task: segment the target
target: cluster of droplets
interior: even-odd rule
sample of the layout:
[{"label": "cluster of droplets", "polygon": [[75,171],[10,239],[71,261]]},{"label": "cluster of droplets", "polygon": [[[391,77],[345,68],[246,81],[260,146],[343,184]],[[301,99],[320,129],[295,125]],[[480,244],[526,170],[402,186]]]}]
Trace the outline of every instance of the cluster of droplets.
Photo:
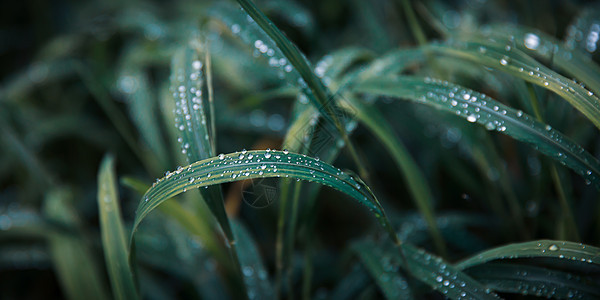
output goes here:
[{"label": "cluster of droplets", "polygon": [[[175,183],[182,192],[186,192],[190,188],[207,187],[208,185],[226,182],[234,180],[241,180],[262,177],[290,177],[290,171],[294,173],[296,178],[319,183],[348,193],[366,206],[379,218],[381,214],[380,210],[369,198],[367,193],[361,191],[361,185],[349,175],[337,168],[322,162],[317,158],[311,158],[305,155],[292,154],[287,150],[282,151],[268,149],[264,151],[250,151],[244,150],[226,155],[221,153],[217,157],[197,162],[186,167],[179,167],[173,172],[167,171],[162,179],[158,179],[151,187],[155,189],[145,196],[144,201],[147,202],[158,193],[162,192],[161,183]],[[354,187],[351,190],[345,187]],[[297,166],[303,166],[300,170]],[[279,171],[283,168],[284,172]]]},{"label": "cluster of droplets", "polygon": [[[411,260],[418,261],[427,266],[427,269],[432,269],[432,270],[429,276],[433,276],[436,283],[434,289],[447,296],[449,293],[458,294],[457,299],[474,299],[472,293],[468,293],[466,288],[468,283],[451,267],[450,267],[439,257],[434,256],[421,249],[419,249],[410,254],[412,255]],[[476,294],[482,292],[486,294],[490,294],[492,293],[491,289],[486,289],[481,291],[476,287],[470,286],[468,290]]]},{"label": "cluster of droplets", "polygon": [[330,55],[325,55],[316,65],[314,71],[317,76],[322,79],[323,83],[328,87],[331,83],[332,79],[326,75],[333,62],[333,57]]},{"label": "cluster of droplets", "polygon": [[175,100],[175,107],[174,111],[175,117],[175,126],[178,130],[180,135],[177,140],[181,145],[181,152],[186,155],[191,147],[189,138],[183,138],[186,136],[193,136],[202,140],[204,145],[209,145],[209,138],[206,123],[203,100],[203,64],[200,60],[196,59],[186,66],[176,69],[176,73],[172,75],[171,81],[172,81],[170,92]]},{"label": "cluster of droplets", "polygon": [[237,13],[233,12],[221,16],[222,20],[228,25],[233,35],[237,36],[244,42],[253,47],[253,56],[258,57],[262,56],[267,59],[270,66],[276,69],[280,79],[288,78],[288,82],[293,83],[297,82],[300,87],[305,88],[306,84],[302,78],[295,70],[291,63],[286,58],[276,45],[274,41],[264,32],[244,10],[239,10]]},{"label": "cluster of droplets", "polygon": [[597,15],[592,9],[588,11],[583,11],[582,15],[579,16],[573,24],[568,27],[565,40],[566,47],[572,50],[580,47],[590,53],[596,53],[598,46],[598,42],[600,38],[600,20],[598,20]]},{"label": "cluster of droplets", "polygon": [[244,265],[242,268],[243,279],[247,289],[246,291],[249,299],[256,299],[259,294],[265,296],[265,293],[270,290],[265,286],[269,284],[268,279],[268,274],[262,265],[258,264],[252,265]]},{"label": "cluster of droplets", "polygon": [[[562,164],[570,166],[585,179],[586,184],[597,183],[598,179],[598,173],[589,167],[598,165],[597,160],[577,144],[564,137],[561,133],[555,130],[549,125],[545,125],[534,120],[522,111],[510,108],[499,103],[483,94],[459,87],[438,79],[425,78],[424,82],[427,84],[427,92],[417,95],[417,100],[422,101],[434,101],[445,109],[452,111],[457,115],[461,116],[469,122],[482,124],[486,129],[501,132],[509,131],[508,133],[515,138],[533,145],[535,149],[540,151],[554,158]],[[538,143],[522,133],[523,129],[528,129],[541,139],[546,141],[550,140],[556,147],[549,148],[545,146],[538,147],[544,143]],[[417,93],[424,89],[418,88]],[[577,157],[567,154],[574,153]]]}]

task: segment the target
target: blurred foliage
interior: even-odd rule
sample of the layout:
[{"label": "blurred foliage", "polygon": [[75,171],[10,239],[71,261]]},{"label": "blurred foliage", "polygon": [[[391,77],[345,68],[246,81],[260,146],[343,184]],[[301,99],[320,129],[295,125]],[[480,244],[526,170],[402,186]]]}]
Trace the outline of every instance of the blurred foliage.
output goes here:
[{"label": "blurred foliage", "polygon": [[[599,298],[600,292],[600,239],[599,164],[600,84],[600,6],[586,1],[525,1],[471,0],[457,1],[361,0],[243,1],[12,1],[1,10],[0,55],[0,299],[95,298],[193,299],[284,298],[350,299],[529,298]],[[257,185],[275,198],[260,203]]]}]

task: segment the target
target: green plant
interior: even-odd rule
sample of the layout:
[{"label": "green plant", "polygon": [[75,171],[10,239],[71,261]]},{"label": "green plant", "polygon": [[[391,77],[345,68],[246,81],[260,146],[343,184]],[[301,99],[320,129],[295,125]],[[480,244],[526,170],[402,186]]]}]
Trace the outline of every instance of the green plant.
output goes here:
[{"label": "green plant", "polygon": [[[71,6],[81,20],[37,47],[31,65],[3,80],[0,102],[1,145],[0,254],[3,269],[1,292],[5,298],[89,297],[125,299],[148,298],[350,299],[359,298],[416,299],[428,298],[477,299],[545,297],[590,299],[600,297],[600,230],[600,163],[596,157],[600,114],[600,72],[595,57],[600,25],[597,7],[557,2],[539,11],[555,23],[548,25],[524,7],[501,7],[507,3],[379,1],[315,1],[303,4],[289,0],[275,2],[240,0],[228,2],[122,3],[84,3]],[[580,12],[568,28],[564,41],[542,31],[565,24],[560,11]],[[506,22],[505,12],[529,18],[525,23],[541,30]],[[28,274],[43,293],[21,289]],[[44,33],[43,22],[34,18],[30,27]]]}]

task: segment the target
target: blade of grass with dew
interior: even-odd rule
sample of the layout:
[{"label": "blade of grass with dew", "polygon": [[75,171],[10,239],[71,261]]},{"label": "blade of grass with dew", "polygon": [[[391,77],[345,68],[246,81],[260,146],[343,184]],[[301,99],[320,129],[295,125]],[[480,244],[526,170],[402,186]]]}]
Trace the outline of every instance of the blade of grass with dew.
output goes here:
[{"label": "blade of grass with dew", "polygon": [[105,156],[101,164],[98,176],[98,192],[97,199],[100,218],[100,222],[102,241],[107,268],[112,288],[114,299],[138,299],[133,273],[130,267],[128,256],[128,252],[126,236],[118,202],[118,195],[115,174],[114,159],[111,155]]},{"label": "blade of grass with dew", "polygon": [[301,77],[298,83],[313,105],[319,110],[323,112],[323,117],[334,124],[337,130],[341,135],[344,140],[353,160],[354,160],[361,176],[367,177],[367,173],[356,151],[348,138],[343,126],[336,113],[340,109],[335,106],[335,102],[331,100],[335,97],[323,83],[311,68],[308,62],[299,50],[250,0],[239,0],[237,1],[250,18],[268,35],[274,44],[290,63],[284,67],[291,71],[296,70]]},{"label": "blade of grass with dew", "polygon": [[518,26],[510,24],[494,24],[488,27],[482,32],[484,36],[500,40],[511,41],[511,45],[516,47],[526,53],[542,58],[574,78],[576,78],[585,84],[596,94],[600,93],[600,67],[582,52],[575,49],[571,50],[559,40],[539,30],[522,26]]},{"label": "blade of grass with dew", "polygon": [[354,243],[351,250],[359,257],[363,265],[379,287],[387,299],[414,299],[414,295],[412,293],[407,281],[399,272],[399,264],[394,261],[390,255],[386,256],[379,247],[375,247],[370,243]]},{"label": "blade of grass with dew", "polygon": [[414,278],[420,281],[451,299],[499,299],[499,297],[489,289],[463,272],[438,257],[406,243],[399,247],[390,244],[386,242],[382,243],[377,243],[367,240],[363,240],[354,244],[364,245],[365,249],[372,249],[379,248],[381,255],[377,256],[385,263],[389,262],[388,267],[394,264],[405,270]]},{"label": "blade of grass with dew", "polygon": [[446,256],[446,248],[434,216],[433,207],[433,196],[424,175],[420,170],[416,162],[412,159],[411,155],[396,135],[390,124],[386,122],[385,118],[375,107],[363,104],[362,102],[351,95],[345,95],[338,105],[344,108],[351,106],[356,118],[372,132],[386,148],[388,152],[393,158],[406,183],[406,185],[411,193],[414,202],[420,212],[428,224],[430,234],[438,252],[441,256]]},{"label": "blade of grass with dew", "polygon": [[247,295],[249,299],[275,299],[275,294],[268,279],[268,274],[259,253],[256,245],[247,229],[243,226],[241,222],[237,221],[232,223],[232,227],[235,235],[238,246],[236,248],[244,277],[244,282],[246,286]]},{"label": "blade of grass with dew", "polygon": [[394,242],[399,243],[380,204],[368,187],[361,184],[349,175],[330,165],[310,157],[284,151],[243,151],[206,159],[168,173],[148,190],[141,200],[137,210],[132,233],[132,237],[143,219],[155,208],[163,202],[190,189],[208,186],[223,183],[256,178],[279,177],[300,179],[329,186],[346,194],[366,206],[373,214]]},{"label": "blade of grass with dew", "polygon": [[482,265],[471,268],[466,272],[485,285],[499,292],[508,293],[513,293],[527,295],[535,295],[539,297],[556,298],[565,299],[569,298],[584,299],[592,299],[600,297],[600,288],[592,279],[566,272],[549,269],[541,267],[517,264],[499,263],[487,263]]},{"label": "blade of grass with dew", "polygon": [[489,130],[494,130],[531,145],[540,152],[554,159],[572,169],[590,183],[600,189],[600,164],[597,159],[559,132],[527,115],[504,105],[485,95],[453,84],[429,78],[421,79],[410,77],[388,77],[365,81],[354,88],[357,92],[403,98],[434,107],[441,110],[456,114],[470,122],[485,126]]},{"label": "blade of grass with dew", "polygon": [[[453,299],[500,299],[497,295],[477,281],[454,267],[440,258],[430,254],[409,244],[405,244],[402,246],[407,263],[406,269],[417,279],[443,294],[446,297]],[[397,261],[402,261],[397,248],[396,251],[392,251],[392,255],[396,256]]]},{"label": "blade of grass with dew", "polygon": [[509,45],[505,45],[489,41],[456,41],[443,44],[433,44],[426,47],[436,53],[460,58],[502,71],[508,74],[522,79],[547,89],[555,93],[567,101],[575,108],[587,117],[596,127],[600,128],[600,100],[590,91],[569,79],[544,66],[518,49],[514,49]]},{"label": "blade of grass with dew", "polygon": [[[214,155],[209,129],[210,120],[207,120],[207,116],[210,112],[209,104],[204,97],[208,88],[205,79],[206,56],[202,55],[204,46],[199,39],[194,39],[187,45],[181,48],[173,58],[171,76],[171,90],[175,104],[175,125],[180,135],[181,151],[186,157],[189,164]],[[220,185],[201,190],[202,196],[223,230],[229,242],[233,242],[233,234],[225,210]]]},{"label": "blade of grass with dew", "polygon": [[72,229],[71,231],[52,231],[48,236],[49,247],[53,263],[60,283],[67,298],[70,299],[108,299],[101,274],[96,262],[95,258],[85,242],[83,233],[79,231],[80,225],[76,211],[66,202],[71,198],[70,191],[63,189],[58,189],[49,191],[44,201],[44,212],[48,219],[58,224],[65,228]]},{"label": "blade of grass with dew", "polygon": [[600,265],[600,248],[573,242],[548,240],[533,241],[506,245],[487,250],[466,259],[455,265],[459,269],[463,270],[475,266],[494,260],[545,257],[555,258],[567,261],[574,261]]}]

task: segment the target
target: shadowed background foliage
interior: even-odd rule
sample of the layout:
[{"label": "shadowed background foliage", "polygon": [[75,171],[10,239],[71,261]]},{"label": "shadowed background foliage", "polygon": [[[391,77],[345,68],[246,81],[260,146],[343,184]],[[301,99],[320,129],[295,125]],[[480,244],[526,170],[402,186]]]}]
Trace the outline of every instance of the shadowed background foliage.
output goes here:
[{"label": "shadowed background foliage", "polygon": [[349,299],[594,298],[600,295],[600,204],[598,200],[600,173],[598,129],[600,125],[599,6],[592,1],[433,1],[386,0],[260,1],[12,1],[0,13],[0,299],[94,298],[201,299]]}]

